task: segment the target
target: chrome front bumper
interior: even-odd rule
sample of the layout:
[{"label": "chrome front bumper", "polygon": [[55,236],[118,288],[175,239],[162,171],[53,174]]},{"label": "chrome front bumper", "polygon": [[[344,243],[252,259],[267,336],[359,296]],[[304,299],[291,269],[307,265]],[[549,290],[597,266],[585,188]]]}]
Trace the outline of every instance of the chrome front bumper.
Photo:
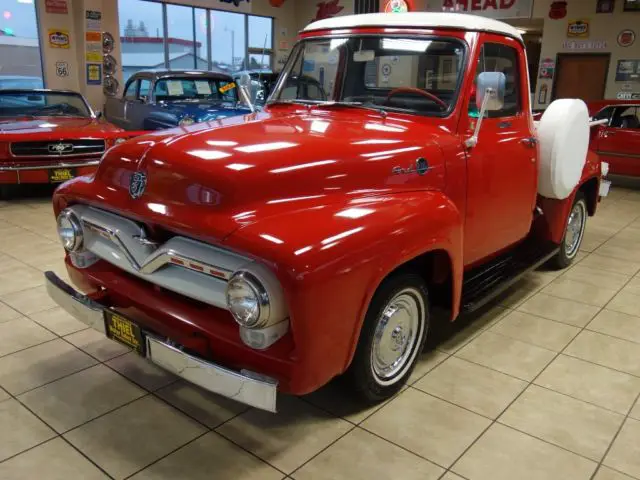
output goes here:
[{"label": "chrome front bumper", "polygon": [[[243,370],[239,372],[230,370],[184,352],[164,341],[145,332],[146,346],[146,358],[150,361],[178,376],[207,390],[248,405],[272,412],[276,412],[277,381],[259,374]],[[98,331],[105,333],[104,311],[107,307],[78,292],[57,277],[54,272],[49,271],[45,273],[47,291],[53,300],[75,318]]]},{"label": "chrome front bumper", "polygon": [[77,168],[93,166],[98,166],[100,162],[100,158],[96,160],[87,161],[79,163],[62,163],[42,165],[30,165],[12,166],[0,165],[0,172],[7,171],[17,171],[40,170],[47,170],[67,168]]}]

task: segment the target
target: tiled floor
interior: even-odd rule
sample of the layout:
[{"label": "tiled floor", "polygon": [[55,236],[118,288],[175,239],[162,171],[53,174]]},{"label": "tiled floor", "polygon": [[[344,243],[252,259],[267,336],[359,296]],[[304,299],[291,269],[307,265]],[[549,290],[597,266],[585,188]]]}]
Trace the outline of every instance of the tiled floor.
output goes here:
[{"label": "tiled floor", "polygon": [[57,243],[53,218],[47,197],[0,203],[0,479],[134,478],[139,479],[372,479],[577,479],[616,480],[640,478],[640,190],[614,188],[590,222],[578,264],[563,272],[536,271],[486,311],[424,355],[407,388],[385,405],[364,409],[332,384],[304,398],[281,396],[278,415],[261,412],[212,395],[181,382],[78,323],[54,305],[44,292],[42,271],[53,269],[63,275],[61,249]]}]

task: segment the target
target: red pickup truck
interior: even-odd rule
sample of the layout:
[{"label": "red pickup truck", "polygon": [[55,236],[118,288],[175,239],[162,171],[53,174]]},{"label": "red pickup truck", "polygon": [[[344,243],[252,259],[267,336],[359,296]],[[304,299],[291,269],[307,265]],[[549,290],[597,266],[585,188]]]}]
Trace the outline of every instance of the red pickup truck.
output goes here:
[{"label": "red pickup truck", "polygon": [[[590,124],[586,105],[580,100],[560,100],[550,105],[538,124],[532,119],[524,44],[517,30],[501,22],[463,14],[401,13],[348,16],[314,22],[304,29],[264,109],[256,113],[142,136],[112,148],[104,157],[95,176],[77,178],[58,188],[53,201],[70,277],[83,295],[47,271],[49,295],[76,317],[179,376],[209,390],[262,409],[276,411],[276,391],[300,394],[310,393],[341,374],[364,399],[376,403],[396,393],[408,378],[434,325],[433,308],[447,309],[451,320],[488,302],[528,271],[548,261],[565,268],[576,259],[588,217],[607,190],[598,156],[588,150]],[[313,78],[316,88],[299,88]]]}]

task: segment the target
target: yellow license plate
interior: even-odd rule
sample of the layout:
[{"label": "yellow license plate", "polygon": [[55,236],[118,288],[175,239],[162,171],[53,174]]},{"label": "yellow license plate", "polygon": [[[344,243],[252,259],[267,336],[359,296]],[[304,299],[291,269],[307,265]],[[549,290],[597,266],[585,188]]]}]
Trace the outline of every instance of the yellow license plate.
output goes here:
[{"label": "yellow license plate", "polygon": [[58,169],[53,169],[49,171],[49,181],[52,183],[59,183],[64,182],[71,179],[75,177],[75,173],[74,169],[70,168],[62,168]]},{"label": "yellow license plate", "polygon": [[105,311],[105,329],[107,337],[117,341],[133,349],[139,354],[144,355],[145,349],[145,344],[142,332],[139,326],[133,322],[114,312]]}]

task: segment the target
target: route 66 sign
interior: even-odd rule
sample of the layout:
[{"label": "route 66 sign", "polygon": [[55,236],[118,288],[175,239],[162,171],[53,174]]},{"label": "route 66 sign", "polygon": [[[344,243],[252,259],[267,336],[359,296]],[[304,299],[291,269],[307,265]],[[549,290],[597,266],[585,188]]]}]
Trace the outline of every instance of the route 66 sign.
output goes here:
[{"label": "route 66 sign", "polygon": [[69,74],[69,67],[68,63],[63,61],[60,61],[55,63],[56,71],[56,76],[61,77],[67,77]]}]

